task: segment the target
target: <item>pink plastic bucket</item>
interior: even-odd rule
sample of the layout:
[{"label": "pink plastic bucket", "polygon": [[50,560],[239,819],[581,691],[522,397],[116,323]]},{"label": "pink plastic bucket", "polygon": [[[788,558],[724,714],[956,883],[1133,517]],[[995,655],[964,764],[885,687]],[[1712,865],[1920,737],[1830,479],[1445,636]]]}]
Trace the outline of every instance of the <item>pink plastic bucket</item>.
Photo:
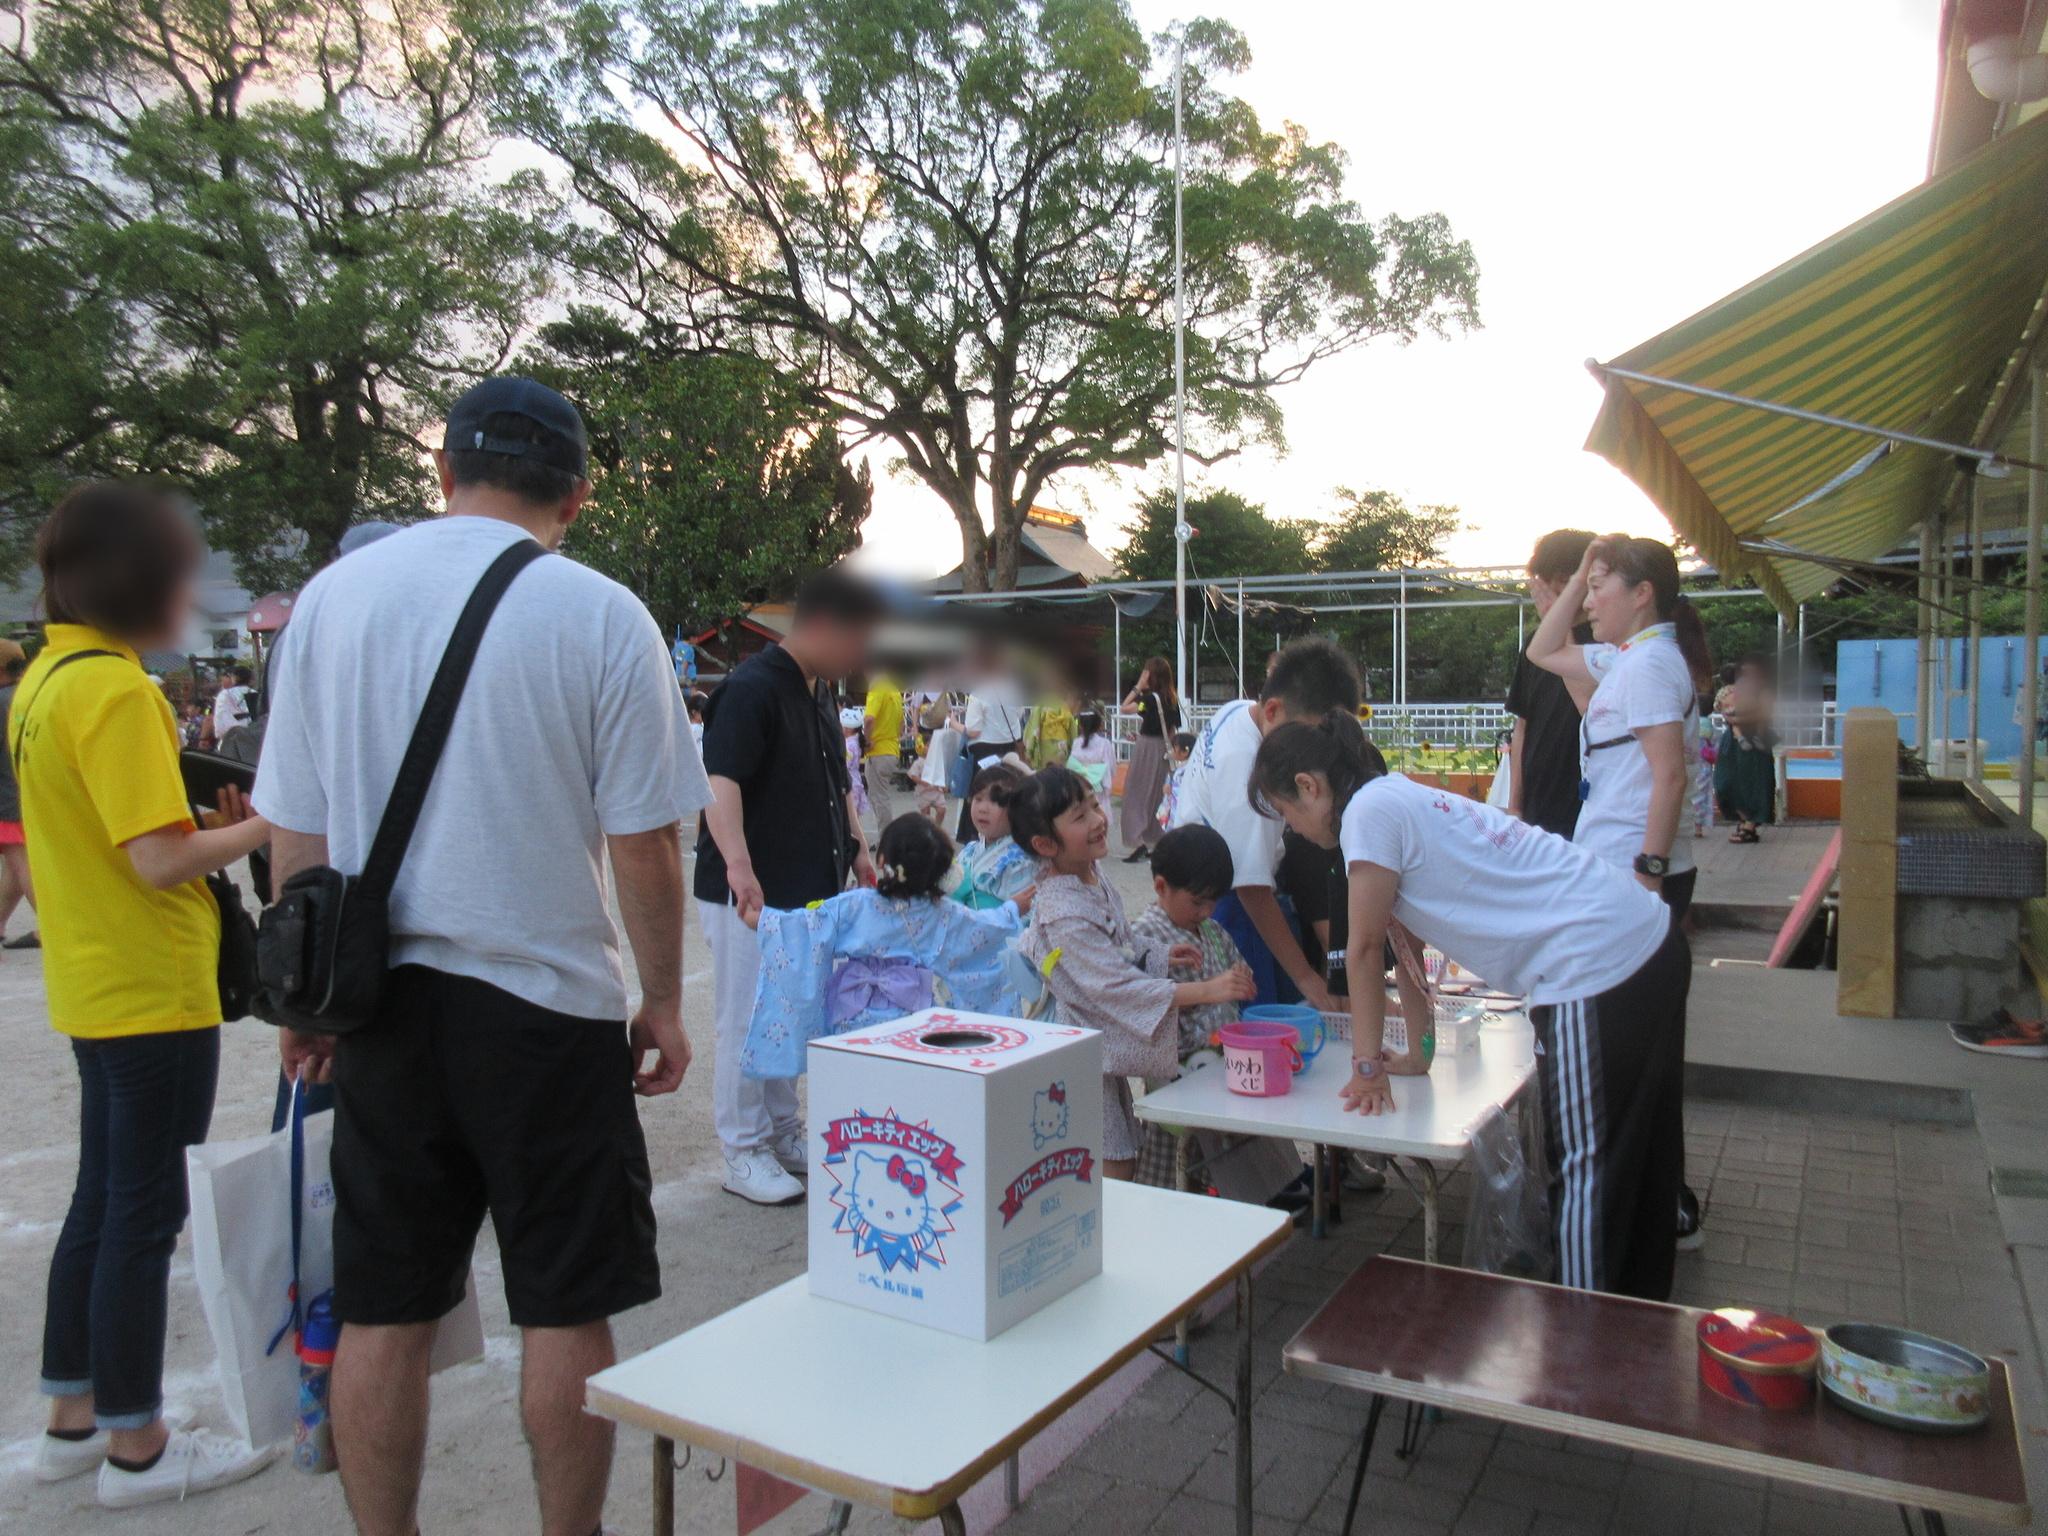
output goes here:
[{"label": "pink plastic bucket", "polygon": [[1242,1019],[1219,1030],[1224,1057],[1227,1087],[1233,1092],[1254,1097],[1278,1096],[1290,1093],[1294,1074],[1302,1069],[1299,1032],[1292,1024]]}]

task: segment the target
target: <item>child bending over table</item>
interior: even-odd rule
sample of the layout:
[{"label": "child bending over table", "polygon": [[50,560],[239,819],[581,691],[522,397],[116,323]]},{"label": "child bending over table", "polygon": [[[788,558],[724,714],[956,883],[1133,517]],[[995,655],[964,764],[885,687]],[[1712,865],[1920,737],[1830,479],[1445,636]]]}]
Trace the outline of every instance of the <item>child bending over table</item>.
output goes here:
[{"label": "child bending over table", "polygon": [[[1119,896],[1097,867],[1108,852],[1108,819],[1092,786],[1075,771],[1058,765],[1033,774],[1011,800],[1009,820],[1018,843],[1045,861],[1034,899],[1032,923],[1017,947],[1047,978],[1060,1024],[1102,1031],[1105,1050],[1103,1165],[1106,1178],[1131,1179],[1141,1147],[1127,1076],[1167,1076],[1177,1068],[1179,1010],[1249,999],[1255,991],[1249,971],[1240,964],[1206,980],[1173,982],[1167,974],[1170,965],[1200,966],[1201,952],[1195,944],[1143,944],[1132,931]],[[1045,963],[1058,950],[1057,965]]]},{"label": "child bending over table", "polygon": [[[1681,1166],[1685,1002],[1692,974],[1686,939],[1665,904],[1625,871],[1578,846],[1466,797],[1393,774],[1350,716],[1333,713],[1320,724],[1282,723],[1261,741],[1250,780],[1255,802],[1322,847],[1341,847],[1349,875],[1349,953],[1377,957],[1394,918],[1498,990],[1527,996],[1535,1032],[1551,1166],[1551,1207],[1562,1283],[1658,1300],[1667,1298],[1673,1279]],[[1341,1095],[1347,1107],[1370,1115],[1390,1109],[1396,1098],[1381,1051],[1385,997],[1380,986],[1351,987],[1354,1070]]]}]

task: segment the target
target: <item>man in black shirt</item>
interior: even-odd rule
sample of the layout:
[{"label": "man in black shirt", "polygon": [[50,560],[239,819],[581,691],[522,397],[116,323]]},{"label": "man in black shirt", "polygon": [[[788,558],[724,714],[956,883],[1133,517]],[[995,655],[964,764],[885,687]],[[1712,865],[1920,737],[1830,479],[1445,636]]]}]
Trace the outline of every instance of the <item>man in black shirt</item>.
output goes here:
[{"label": "man in black shirt", "polygon": [[850,874],[872,886],[875,874],[853,802],[843,743],[828,686],[863,668],[870,636],[881,609],[879,596],[858,580],[834,569],[811,579],[797,595],[793,625],[786,638],[738,666],[706,707],[703,754],[714,797],[699,826],[694,886],[714,969],[714,1121],[727,1163],[723,1189],[759,1205],[789,1205],[805,1198],[796,1176],[807,1171],[807,1143],[793,1080],[748,1080],[739,1067],[752,1013],[760,958],[754,929],[763,906],[794,910],[842,891]]},{"label": "man in black shirt", "polygon": [[[1516,717],[1512,739],[1508,810],[1520,819],[1569,839],[1574,833],[1579,812],[1580,750],[1578,735],[1581,715],[1592,688],[1586,684],[1582,698],[1563,679],[1532,664],[1525,654],[1518,654],[1506,709]],[[1538,541],[1528,566],[1528,588],[1540,620],[1577,569],[1594,535],[1570,529],[1551,532]],[[1574,629],[1575,642],[1591,643],[1590,629],[1582,624]]]}]

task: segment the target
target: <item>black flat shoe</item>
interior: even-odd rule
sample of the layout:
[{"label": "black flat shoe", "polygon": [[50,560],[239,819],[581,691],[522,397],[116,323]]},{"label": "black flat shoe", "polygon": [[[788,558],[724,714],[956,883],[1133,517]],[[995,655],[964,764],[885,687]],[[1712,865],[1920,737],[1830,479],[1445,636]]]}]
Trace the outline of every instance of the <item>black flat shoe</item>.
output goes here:
[{"label": "black flat shoe", "polygon": [[1148,860],[1150,856],[1150,851],[1147,847],[1140,845],[1125,856],[1123,862],[1133,864]]},{"label": "black flat shoe", "polygon": [[33,930],[25,935],[0,943],[0,947],[9,950],[19,950],[40,949],[39,932]]}]

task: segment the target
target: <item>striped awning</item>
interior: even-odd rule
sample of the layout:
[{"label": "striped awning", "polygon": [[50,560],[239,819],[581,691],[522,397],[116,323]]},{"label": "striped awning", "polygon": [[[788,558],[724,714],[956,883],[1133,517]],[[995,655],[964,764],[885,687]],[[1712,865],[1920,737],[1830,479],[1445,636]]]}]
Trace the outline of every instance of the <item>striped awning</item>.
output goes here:
[{"label": "striped awning", "polygon": [[[2048,116],[2007,133],[1980,152],[1675,327],[1611,360],[1612,366],[1953,443],[1972,444],[1988,401],[2048,284]],[[1951,455],[1921,446],[1887,446],[1878,438],[1608,375],[1603,406],[1585,445],[1627,473],[1724,577],[1751,575],[1782,609],[1818,593],[1836,578],[1830,567],[1785,553],[1745,550],[1744,541],[1773,540],[1802,553],[1853,560],[1872,558],[1894,547],[1938,506],[1956,470]]]}]

